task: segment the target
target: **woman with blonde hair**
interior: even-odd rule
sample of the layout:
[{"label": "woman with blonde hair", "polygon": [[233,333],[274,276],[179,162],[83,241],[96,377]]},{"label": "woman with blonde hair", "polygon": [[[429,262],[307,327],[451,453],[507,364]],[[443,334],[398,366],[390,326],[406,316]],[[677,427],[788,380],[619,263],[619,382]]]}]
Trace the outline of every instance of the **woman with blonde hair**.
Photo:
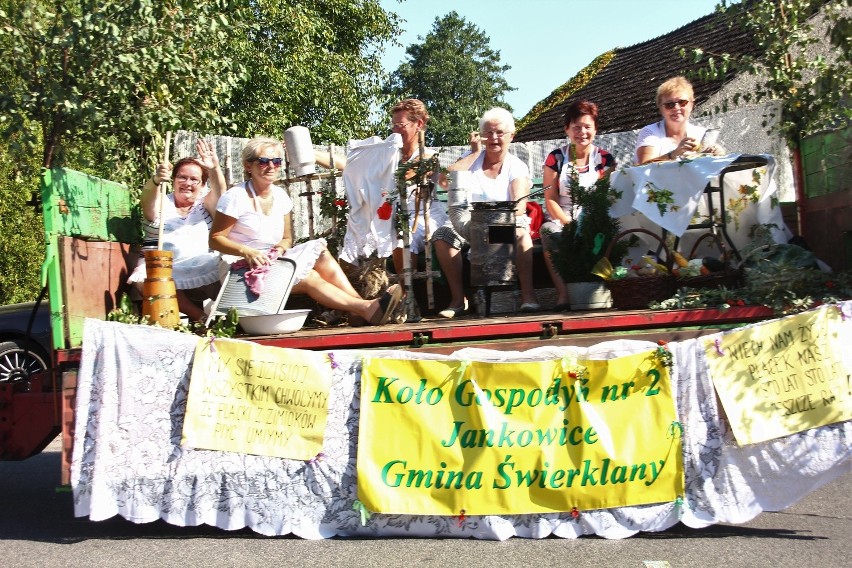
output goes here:
[{"label": "woman with blonde hair", "polygon": [[689,122],[690,116],[695,104],[692,84],[685,77],[677,76],[662,83],[657,90],[656,101],[662,120],[642,128],[637,139],[635,154],[636,163],[640,164],[677,159],[688,153],[696,152],[700,150],[704,153],[718,155],[724,154],[723,149],[717,145],[706,148],[700,148],[700,143],[707,129]]},{"label": "woman with blonde hair", "polygon": [[402,289],[397,285],[392,286],[377,299],[365,300],[356,292],[336,261],[327,250],[325,239],[317,239],[294,246],[292,231],[292,201],[284,189],[276,185],[284,159],[284,149],[279,141],[269,138],[255,138],[248,143],[241,154],[247,181],[231,188],[220,198],[210,235],[210,247],[222,253],[224,261],[233,262],[241,258],[252,268],[266,265],[279,256],[290,259],[297,263],[292,292],[306,294],[323,306],[348,312],[374,324],[386,324],[402,296]]}]

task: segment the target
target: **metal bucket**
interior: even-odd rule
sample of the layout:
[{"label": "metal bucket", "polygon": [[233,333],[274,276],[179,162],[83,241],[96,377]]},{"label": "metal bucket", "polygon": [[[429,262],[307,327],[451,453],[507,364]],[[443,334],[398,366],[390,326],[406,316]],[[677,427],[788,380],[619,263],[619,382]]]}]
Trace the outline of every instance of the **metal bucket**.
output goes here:
[{"label": "metal bucket", "polygon": [[287,129],[284,134],[285,144],[285,150],[288,160],[288,164],[296,177],[300,177],[316,173],[315,158],[314,151],[309,130],[303,126],[294,126]]},{"label": "metal bucket", "polygon": [[457,207],[468,208],[468,191],[473,179],[472,172],[466,170],[464,171],[451,171],[447,173],[448,186],[447,189],[447,201],[448,207]]},{"label": "metal bucket", "polygon": [[469,227],[470,231],[470,250],[469,257],[471,268],[471,285],[479,287],[508,285],[514,283],[516,275],[515,266],[515,202],[473,202]]}]

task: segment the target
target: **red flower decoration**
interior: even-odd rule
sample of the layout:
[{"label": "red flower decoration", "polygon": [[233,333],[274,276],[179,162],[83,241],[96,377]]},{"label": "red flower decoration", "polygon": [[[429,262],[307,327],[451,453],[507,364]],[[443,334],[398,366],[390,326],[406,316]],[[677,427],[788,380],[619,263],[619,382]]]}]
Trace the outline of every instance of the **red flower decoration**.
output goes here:
[{"label": "red flower decoration", "polygon": [[390,203],[386,201],[377,209],[377,213],[379,218],[383,220],[387,220],[390,219],[392,212],[392,207]]},{"label": "red flower decoration", "polygon": [[831,288],[835,287],[835,283],[834,282],[829,280],[829,281],[826,282],[825,285],[827,288]]},{"label": "red flower decoration", "polygon": [[345,208],[346,206],[346,200],[342,199],[336,199],[334,203],[336,204],[334,205],[340,208]]}]

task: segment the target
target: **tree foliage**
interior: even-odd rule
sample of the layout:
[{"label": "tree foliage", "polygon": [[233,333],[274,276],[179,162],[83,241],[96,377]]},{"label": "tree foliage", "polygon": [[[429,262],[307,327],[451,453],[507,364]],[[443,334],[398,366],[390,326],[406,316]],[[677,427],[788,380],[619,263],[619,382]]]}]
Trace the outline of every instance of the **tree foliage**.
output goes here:
[{"label": "tree foliage", "polygon": [[4,204],[2,211],[4,246],[0,251],[0,303],[32,298],[37,290],[42,233],[40,217],[25,204],[38,189],[40,166],[65,166],[137,188],[162,153],[164,132],[178,129],[248,136],[259,134],[280,135],[289,125],[302,124],[315,130],[315,139],[337,141],[366,132],[370,107],[378,101],[384,76],[378,58],[384,43],[398,32],[396,16],[381,9],[377,0],[25,0],[0,0],[0,136],[0,197]]},{"label": "tree foliage", "polygon": [[[0,117],[3,133],[25,132],[20,141],[23,147],[34,148],[39,140],[43,144],[42,161],[45,167],[64,163],[64,145],[98,142],[107,137],[117,137],[119,143],[134,144],[170,129],[197,129],[223,126],[217,108],[222,105],[241,76],[239,69],[214,48],[227,40],[231,3],[226,0],[76,0],[4,0],[0,6],[0,42],[7,56],[0,60],[0,71],[10,87],[0,93]],[[40,138],[22,128],[29,122],[40,128]]]},{"label": "tree foliage", "polygon": [[[743,26],[755,40],[761,55],[754,56],[681,49],[681,55],[706,64],[698,73],[700,79],[721,79],[730,71],[746,72],[757,77],[757,88],[752,92],[738,93],[732,98],[732,103],[777,100],[781,105],[776,127],[791,148],[796,148],[802,135],[848,123],[852,113],[849,103],[850,88],[852,84],[852,0],[747,0],[737,4],[722,0],[716,9],[728,13],[732,25]],[[829,25],[824,38],[818,34],[813,16],[821,12]],[[827,56],[819,53],[817,43],[826,42],[833,48]]]},{"label": "tree foliage", "polygon": [[3,231],[0,240],[0,304],[23,302],[35,299],[40,289],[40,272],[44,251],[44,231],[40,216],[29,203],[32,193],[38,190],[40,157],[33,155],[20,157],[16,155],[11,155],[0,145],[0,217],[3,223]]},{"label": "tree foliage", "polygon": [[443,17],[435,19],[431,30],[425,38],[419,37],[420,42],[406,47],[407,59],[392,74],[384,90],[394,101],[410,97],[422,100],[429,110],[431,117],[426,135],[427,143],[431,145],[462,145],[467,143],[470,130],[477,127],[479,117],[492,106],[501,106],[511,111],[511,107],[503,100],[504,93],[513,90],[502,75],[511,67],[500,63],[500,52],[489,48],[490,40],[484,32],[453,11]]},{"label": "tree foliage", "polygon": [[223,110],[238,126],[238,133],[248,137],[260,132],[270,135],[283,136],[284,129],[297,124],[309,127],[314,139],[341,143],[354,136],[370,134],[369,117],[371,108],[378,103],[384,75],[380,59],[384,44],[399,34],[397,15],[384,11],[377,0],[308,0],[284,2],[277,0],[243,0],[239,20],[241,28],[232,35],[231,53],[248,72]]}]

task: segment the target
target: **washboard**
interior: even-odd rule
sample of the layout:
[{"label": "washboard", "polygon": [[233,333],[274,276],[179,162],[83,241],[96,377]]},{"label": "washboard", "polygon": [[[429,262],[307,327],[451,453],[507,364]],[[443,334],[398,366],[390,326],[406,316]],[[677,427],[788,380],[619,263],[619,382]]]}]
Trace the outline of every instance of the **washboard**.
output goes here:
[{"label": "washboard", "polygon": [[270,267],[265,276],[265,284],[262,294],[258,296],[252,292],[246,284],[245,276],[249,268],[231,269],[227,275],[220,289],[217,299],[210,312],[207,323],[209,325],[213,318],[220,315],[225,315],[230,308],[235,308],[240,316],[276,314],[283,310],[292,288],[296,267],[295,261],[285,258],[279,258],[271,262]]}]

